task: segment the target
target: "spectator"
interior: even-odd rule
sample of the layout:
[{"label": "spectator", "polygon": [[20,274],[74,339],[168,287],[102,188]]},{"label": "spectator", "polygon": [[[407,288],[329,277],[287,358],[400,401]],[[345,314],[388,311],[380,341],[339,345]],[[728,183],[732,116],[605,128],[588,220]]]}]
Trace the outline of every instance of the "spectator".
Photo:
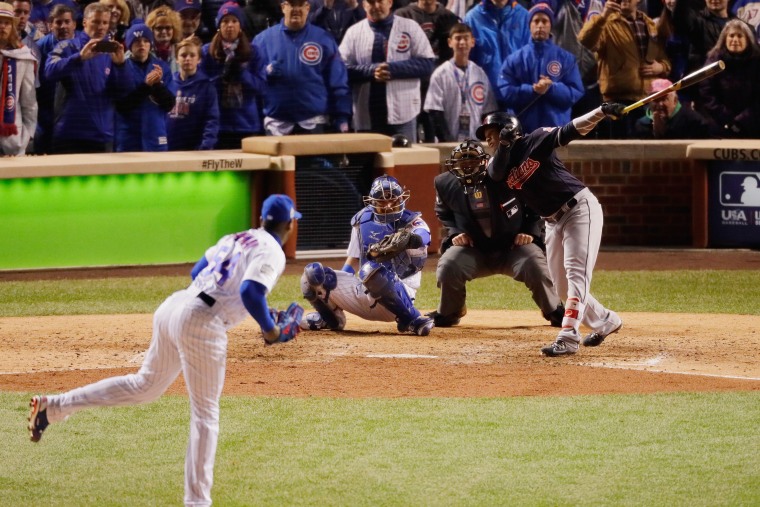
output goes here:
[{"label": "spectator", "polygon": [[[218,30],[217,16],[223,4],[228,3],[236,3],[241,10],[242,10],[246,0],[201,0],[201,22],[205,30],[213,36]],[[242,31],[247,31],[246,21],[244,21],[245,17],[243,16],[240,22]],[[263,1],[271,1],[269,0],[253,0],[254,2]],[[247,40],[252,40],[249,36]]]},{"label": "spectator", "polygon": [[[395,11],[395,15],[416,21],[424,31],[430,43],[436,58],[436,67],[451,59],[452,52],[447,43],[450,30],[453,25],[459,22],[459,18],[435,0],[417,0],[416,4],[412,3]],[[420,142],[435,142],[433,121],[423,109],[418,118],[418,123],[421,127],[421,137]],[[421,97],[424,104],[429,84],[429,78],[422,78],[421,83]]]},{"label": "spectator", "polygon": [[354,128],[359,131],[371,131],[389,135],[402,134],[414,142],[417,138],[416,118],[421,109],[420,79],[431,76],[434,66],[434,55],[426,36],[418,24],[411,20],[394,16],[391,12],[391,0],[365,0],[364,6],[367,13],[367,18],[349,28],[340,46],[340,53],[348,69],[349,82],[353,88]]},{"label": "spectator", "polygon": [[[704,139],[709,137],[709,128],[705,119],[692,109],[682,107],[676,92],[671,92],[649,104],[647,114],[636,123],[635,130],[635,137],[642,139]],[[653,81],[648,93],[652,94],[667,88],[672,85],[672,81],[665,79],[658,79]]]},{"label": "spectator", "polygon": [[487,72],[492,88],[496,88],[502,65],[508,56],[522,47],[529,42],[530,36],[528,18],[528,11],[520,5],[509,0],[483,0],[465,15],[465,23],[472,28],[476,44],[470,58]]},{"label": "spectator", "polygon": [[484,70],[469,60],[469,55],[475,44],[471,28],[465,24],[458,23],[451,28],[448,43],[454,54],[453,58],[440,66],[433,72],[424,107],[433,121],[435,138],[440,142],[462,141],[475,138],[480,119],[486,113],[495,110],[497,106],[495,96]]},{"label": "spectator", "polygon": [[749,25],[739,19],[732,19],[726,24],[713,48],[708,52],[706,64],[710,64],[722,59],[726,67],[724,71],[700,83],[699,90],[704,111],[711,125],[712,134],[723,138],[760,138],[760,105],[758,101],[760,94],[760,50]]},{"label": "spectator", "polygon": [[673,20],[676,34],[689,42],[688,62],[686,72],[688,74],[704,66],[708,52],[715,46],[721,32],[729,19],[734,17],[728,11],[728,0],[712,0],[705,5],[704,0],[683,0],[677,3],[673,12]]},{"label": "spectator", "polygon": [[247,21],[246,35],[252,40],[257,35],[268,28],[278,24],[283,17],[283,13],[280,4],[280,0],[252,0],[245,6],[244,11]]},{"label": "spectator", "polygon": [[396,10],[395,15],[416,21],[424,31],[427,37],[437,61],[436,66],[440,65],[452,58],[454,52],[448,45],[448,40],[451,28],[460,21],[458,17],[435,0],[417,0],[417,2]]},{"label": "spectator", "polygon": [[755,33],[758,42],[760,42],[760,1],[756,0],[735,0],[732,4],[730,12],[734,16],[750,25]]},{"label": "spectator", "polygon": [[145,23],[150,29],[155,38],[154,54],[160,59],[168,64],[172,73],[177,72],[178,66],[175,57],[175,44],[181,40],[182,24],[179,14],[167,6],[162,6],[152,11],[148,16]]},{"label": "spectator", "polygon": [[171,80],[171,72],[167,63],[153,55],[154,36],[151,30],[144,24],[134,24],[127,30],[126,43],[130,53],[125,65],[126,85],[130,92],[117,102],[116,129],[116,152],[140,152],[167,151],[166,114],[173,108],[175,99],[166,86]]},{"label": "spectator", "polygon": [[341,60],[337,45],[331,35],[324,30],[306,22],[310,6],[308,0],[286,0],[281,3],[284,17],[280,24],[267,29],[254,39],[253,46],[259,58],[259,75],[267,84],[264,100],[264,125],[267,135],[281,135],[326,132],[332,120],[334,131],[347,133],[352,110],[352,103],[345,64]]},{"label": "spectator", "polygon": [[167,129],[168,147],[170,151],[178,151],[213,150],[216,144],[219,128],[219,109],[216,89],[214,83],[199,69],[202,42],[198,37],[192,36],[179,42],[176,46],[176,59],[180,68],[168,85],[169,91],[175,95],[175,104],[167,118]]},{"label": "spectator", "polygon": [[[435,214],[446,230],[436,271],[437,284],[441,291],[438,309],[431,314],[437,327],[449,327],[457,324],[466,313],[466,284],[474,279],[503,274],[523,283],[530,290],[533,300],[553,327],[561,327],[565,309],[553,285],[544,251],[544,221],[533,211],[523,205],[503,181],[494,181],[486,175],[486,165],[489,158],[478,141],[470,139],[456,146],[445,163],[446,171],[436,176],[434,182],[436,193]],[[500,125],[509,118],[506,114],[497,112],[483,119],[488,128]],[[478,128],[479,138],[484,139],[484,126]]]},{"label": "spectator", "polygon": [[45,67],[45,78],[57,83],[56,95],[60,94],[61,100],[56,102],[52,149],[53,153],[96,153],[112,151],[114,136],[114,102],[125,90],[122,85],[126,78],[124,70],[125,55],[123,46],[115,44],[111,52],[101,52],[98,45],[108,34],[110,12],[107,6],[97,3],[86,6],[83,18],[84,31],[76,34],[74,38],[60,42],[50,54]]},{"label": "spectator", "polygon": [[[34,139],[34,153],[39,154],[51,154],[54,113],[54,103],[56,83],[47,79],[43,70],[39,75],[40,84],[37,90],[38,115],[37,127]],[[38,46],[41,52],[40,68],[44,69],[49,55],[59,42],[75,38],[75,10],[65,4],[56,4],[50,14],[50,22],[51,32],[41,39]]]},{"label": "spectator", "polygon": [[[44,35],[37,33],[34,26],[29,22],[29,18],[31,11],[31,0],[14,0],[13,5],[15,17],[17,21],[17,32],[23,45],[28,47],[34,56],[38,66],[41,59],[41,53],[36,41]],[[36,84],[38,84],[38,77],[36,77]]]},{"label": "spectator", "polygon": [[362,20],[366,17],[366,13],[360,4],[359,0],[325,0],[322,8],[315,17],[314,24],[321,27],[330,33],[335,39],[336,43],[340,45],[347,29],[351,26]]},{"label": "spectator", "polygon": [[[657,32],[657,36],[660,41],[664,41],[666,55],[671,63],[671,70],[669,76],[669,80],[676,82],[685,76],[688,65],[689,43],[685,36],[679,35],[676,31],[673,16],[675,7],[678,0],[663,0],[663,7],[660,16],[655,20]],[[680,0],[686,2],[690,0]]]},{"label": "spectator", "polygon": [[204,43],[211,41],[211,35],[205,27],[201,25],[201,0],[175,0],[175,10],[179,15],[181,19],[181,39],[187,38],[192,36],[196,36]]},{"label": "spectator", "polygon": [[234,2],[222,4],[216,19],[218,30],[210,43],[203,46],[201,68],[207,76],[215,80],[220,108],[220,130],[216,149],[240,149],[242,138],[261,134],[262,129],[257,102],[257,97],[263,89],[264,83],[256,72],[258,68],[258,56],[251,46],[247,37],[241,28],[244,22],[242,9]]},{"label": "spectator", "polygon": [[125,0],[100,0],[100,3],[108,6],[111,14],[109,25],[109,34],[111,39],[124,44],[125,40],[126,32],[130,25],[131,15],[130,9]]},{"label": "spectator", "polygon": [[146,20],[149,13],[153,10],[161,6],[166,6],[173,7],[173,0],[126,0],[131,12],[131,16],[130,19]]},{"label": "spectator", "polygon": [[37,113],[37,105],[35,89],[35,69],[37,62],[30,49],[22,45],[17,29],[18,19],[14,17],[14,7],[4,2],[0,2],[0,50],[2,54],[0,60],[0,110],[0,154],[6,156],[23,156],[36,129]]},{"label": "spectator", "polygon": [[[637,9],[639,0],[625,0],[621,3],[611,0],[607,0],[601,16],[596,16],[585,23],[579,35],[579,39],[584,46],[596,53],[598,67],[600,90],[604,101],[630,104],[644,97],[653,79],[666,76],[670,71],[670,64],[665,54],[663,44],[658,40],[654,21]],[[617,122],[605,119],[598,128],[602,137],[613,138],[626,138],[632,132],[635,121],[645,113],[640,108],[634,110],[622,120]]]},{"label": "spectator", "polygon": [[50,33],[52,29],[50,25],[50,15],[53,8],[57,5],[64,5],[76,10],[78,9],[77,4],[71,0],[33,0],[31,10],[29,17],[29,22],[34,28],[35,33],[39,35],[38,40]]},{"label": "spectator", "polygon": [[500,95],[504,104],[515,112],[528,133],[545,125],[563,125],[570,121],[572,106],[584,95],[584,88],[575,58],[572,54],[557,46],[551,40],[551,30],[554,23],[554,13],[549,4],[541,2],[534,5],[529,12],[529,22],[531,41],[525,46],[507,57],[502,68],[498,86]]}]

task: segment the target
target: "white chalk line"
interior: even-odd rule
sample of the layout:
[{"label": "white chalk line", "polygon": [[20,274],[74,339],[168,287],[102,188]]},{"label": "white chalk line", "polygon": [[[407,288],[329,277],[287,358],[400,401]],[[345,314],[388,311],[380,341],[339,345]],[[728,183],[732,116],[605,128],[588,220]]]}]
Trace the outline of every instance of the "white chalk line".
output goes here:
[{"label": "white chalk line", "polygon": [[415,354],[401,353],[396,354],[369,354],[365,357],[372,358],[388,358],[411,359],[438,359],[438,356],[433,355]]}]

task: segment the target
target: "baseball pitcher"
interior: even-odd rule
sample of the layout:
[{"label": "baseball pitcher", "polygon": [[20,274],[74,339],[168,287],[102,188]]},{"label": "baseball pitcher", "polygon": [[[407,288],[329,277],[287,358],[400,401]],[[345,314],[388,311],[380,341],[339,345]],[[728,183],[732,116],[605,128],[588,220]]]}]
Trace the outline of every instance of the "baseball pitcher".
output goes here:
[{"label": "baseball pitcher", "polygon": [[260,326],[266,344],[290,341],[298,332],[303,309],[294,302],[286,311],[277,312],[267,306],[267,297],[284,271],[286,260],[282,247],[294,229],[296,220],[301,217],[288,196],[276,194],[268,197],[262,205],[262,226],[222,237],[215,245],[208,249],[192,270],[193,281],[188,288],[176,292],[167,298],[154,314],[153,337],[142,366],[136,374],[110,378],[58,395],[34,396],[30,404],[29,429],[31,441],[38,442],[49,423],[61,422],[79,410],[100,406],[120,406],[151,402],[163,394],[182,371],[185,379],[191,406],[190,435],[185,464],[185,505],[211,506],[211,490],[219,427],[219,403],[225,375],[227,344],[227,330],[239,324],[250,314]]}]

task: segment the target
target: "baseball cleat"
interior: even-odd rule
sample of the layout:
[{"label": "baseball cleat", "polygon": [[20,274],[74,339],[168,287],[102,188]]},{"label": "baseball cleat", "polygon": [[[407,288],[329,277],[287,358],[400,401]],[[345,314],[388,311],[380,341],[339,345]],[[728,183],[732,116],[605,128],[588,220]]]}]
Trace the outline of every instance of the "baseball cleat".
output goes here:
[{"label": "baseball cleat", "polygon": [[429,317],[432,318],[436,327],[450,327],[455,326],[460,323],[460,318],[455,316],[445,316],[435,311],[425,314]]},{"label": "baseball cleat", "polygon": [[35,396],[31,398],[30,405],[30,409],[28,429],[30,433],[30,438],[32,442],[37,442],[41,439],[43,431],[46,429],[49,424],[46,413],[47,405],[47,399],[43,396]]},{"label": "baseball cleat", "polygon": [[427,336],[435,325],[434,320],[431,318],[422,315],[416,318],[410,325],[414,333],[419,336]]},{"label": "baseball cleat", "polygon": [[587,335],[583,340],[583,345],[587,347],[592,347],[599,346],[604,341],[606,337],[617,332],[621,329],[623,324],[621,319],[620,324],[610,332],[606,334],[602,334],[598,332],[593,332]]},{"label": "baseball cleat", "polygon": [[558,340],[550,345],[542,348],[541,351],[543,354],[549,357],[555,357],[565,355],[570,355],[575,354],[578,350],[578,345],[574,343],[565,342],[565,341]]}]

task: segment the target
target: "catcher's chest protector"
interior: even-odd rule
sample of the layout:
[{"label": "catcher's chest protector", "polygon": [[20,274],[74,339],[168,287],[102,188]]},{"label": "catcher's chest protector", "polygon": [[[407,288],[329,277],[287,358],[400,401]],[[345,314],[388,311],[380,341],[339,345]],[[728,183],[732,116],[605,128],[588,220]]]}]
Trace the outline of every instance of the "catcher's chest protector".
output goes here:
[{"label": "catcher's chest protector", "polygon": [[[371,211],[364,212],[359,220],[359,229],[361,236],[361,265],[368,261],[367,254],[370,245],[378,242],[383,239],[386,235],[391,234],[406,227],[414,221],[421,213],[405,210],[399,220],[391,224],[383,224],[375,222],[372,218],[373,215]],[[401,253],[396,257],[381,264],[395,272],[401,279],[416,271],[412,264],[412,260],[407,253]]]}]

